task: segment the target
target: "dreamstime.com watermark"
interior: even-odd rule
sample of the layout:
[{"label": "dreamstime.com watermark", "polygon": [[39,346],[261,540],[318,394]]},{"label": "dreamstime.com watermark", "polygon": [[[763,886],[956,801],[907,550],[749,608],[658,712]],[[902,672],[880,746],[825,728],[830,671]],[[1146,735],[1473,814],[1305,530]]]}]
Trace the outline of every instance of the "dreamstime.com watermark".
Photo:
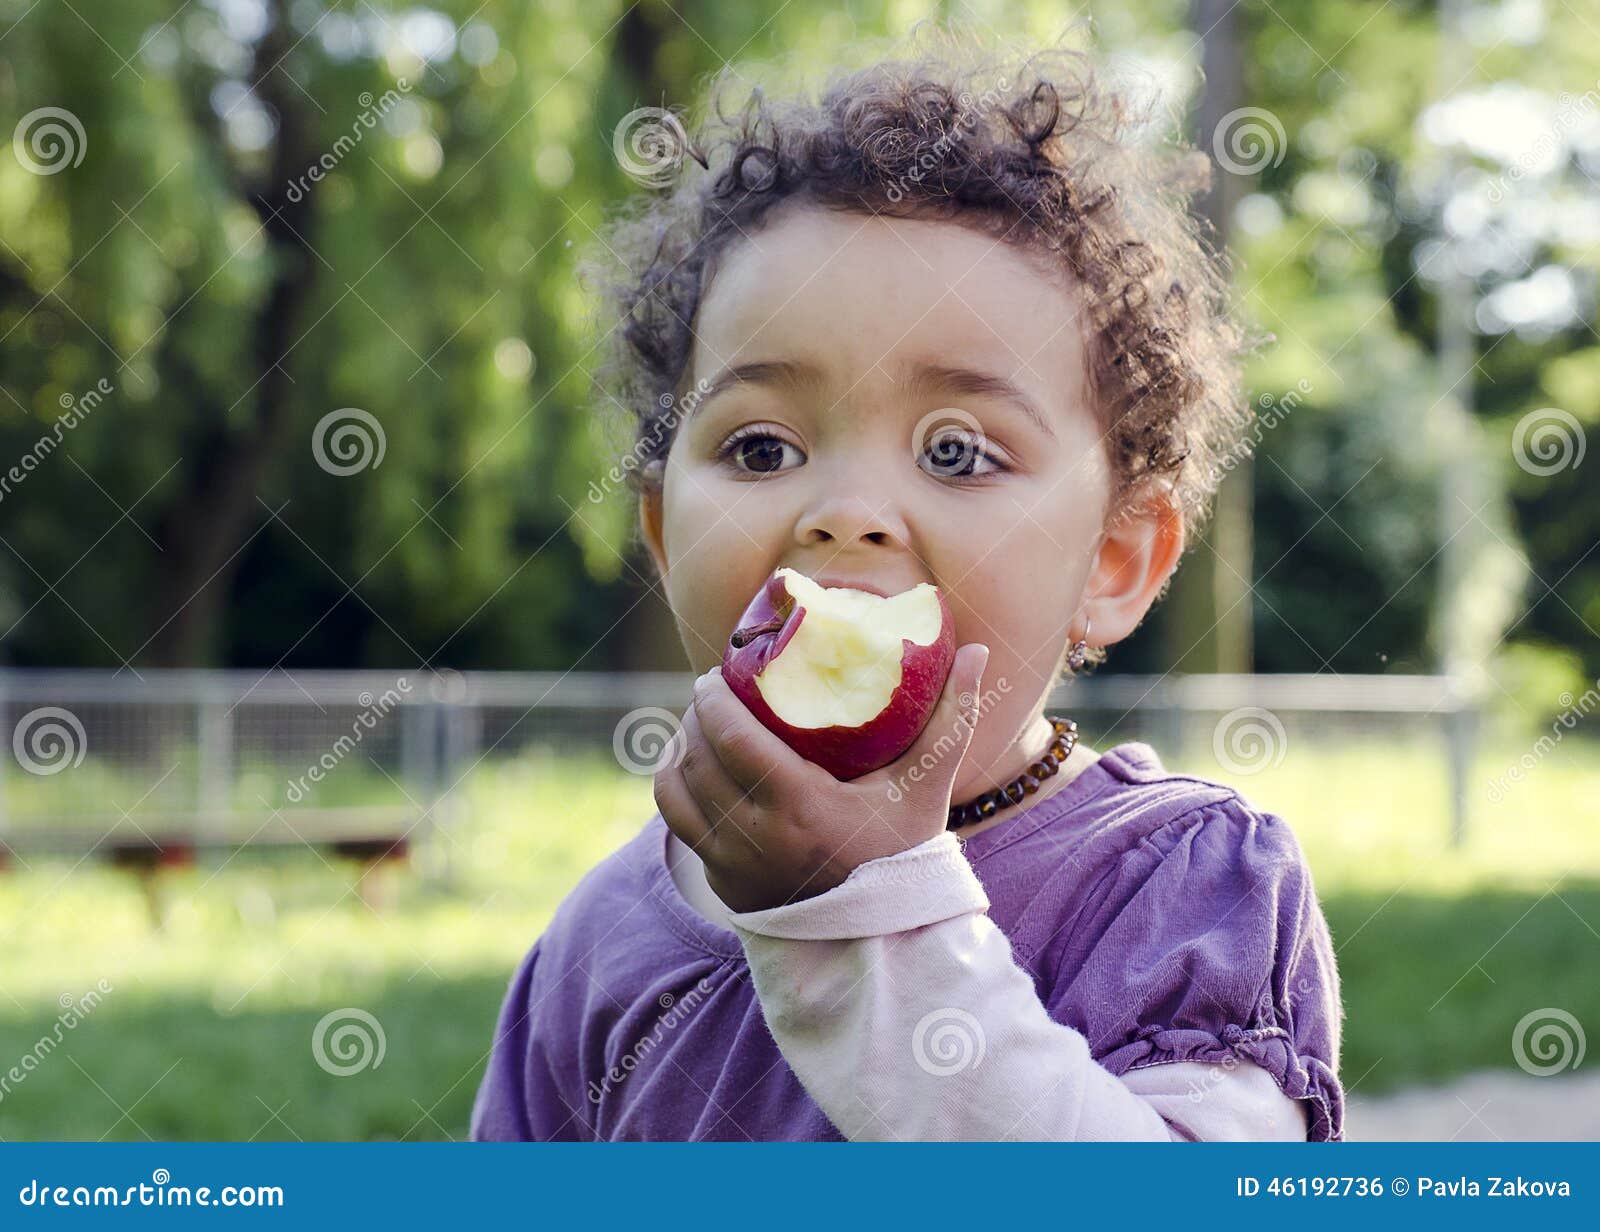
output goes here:
[{"label": "dreamstime.com watermark", "polygon": [[642,435],[621,462],[611,467],[602,478],[602,483],[590,482],[588,495],[590,503],[598,504],[617,486],[624,482],[626,475],[646,465],[649,458],[655,456],[666,434],[675,430],[694,410],[710,391],[710,385],[706,378],[701,378],[682,399],[676,399],[672,393],[663,393],[658,401],[664,413],[652,421],[649,431]]},{"label": "dreamstime.com watermark", "polygon": [[289,780],[287,794],[289,801],[297,804],[303,801],[309,792],[308,781],[312,785],[319,783],[362,741],[365,733],[375,729],[378,720],[384,717],[402,702],[403,696],[412,692],[408,678],[400,677],[395,686],[376,697],[369,691],[364,691],[356,698],[362,710],[351,724],[351,735],[343,735],[298,779]]},{"label": "dreamstime.com watermark", "polygon": [[69,393],[63,393],[58,400],[63,410],[49,429],[19,460],[0,476],[0,501],[10,494],[13,488],[21,484],[61,443],[66,432],[75,428],[111,394],[114,388],[108,379],[102,378],[86,392],[76,397]]},{"label": "dreamstime.com watermark", "polygon": [[1246,458],[1252,456],[1268,432],[1281,424],[1314,392],[1314,385],[1308,380],[1302,377],[1292,389],[1278,396],[1268,392],[1260,394],[1256,402],[1262,413],[1252,417],[1248,438],[1240,442],[1213,465],[1210,476],[1211,483],[1216,484]]},{"label": "dreamstime.com watermark", "polygon": [[0,1075],[0,1102],[42,1065],[45,1059],[61,1044],[66,1033],[75,1028],[114,991],[114,987],[108,980],[101,978],[94,987],[78,998],[69,993],[62,993],[58,1002],[62,1009],[52,1030],[39,1038],[32,1049]]},{"label": "dreamstime.com watermark", "polygon": [[686,993],[679,998],[670,992],[662,993],[658,999],[665,1011],[659,1016],[651,1033],[644,1036],[608,1070],[602,1082],[590,1081],[588,1085],[588,1099],[597,1106],[607,1094],[637,1068],[644,1056],[659,1045],[665,1033],[673,1030],[685,1020],[712,990],[707,978],[703,977]]},{"label": "dreamstime.com watermark", "polygon": [[215,1189],[209,1186],[173,1186],[169,1169],[158,1167],[152,1172],[151,1181],[124,1187],[50,1184],[35,1177],[18,1191],[18,1201],[22,1206],[55,1207],[176,1207],[181,1206],[282,1207],[286,1204],[283,1186],[228,1185]]},{"label": "dreamstime.com watermark", "polygon": [[1239,1065],[1239,1060],[1231,1051],[1217,1061],[1206,1064],[1202,1077],[1198,1080],[1191,1078],[1187,1085],[1186,1096],[1190,1103],[1201,1104],[1215,1088],[1223,1084]]},{"label": "dreamstime.com watermark", "polygon": [[982,115],[1001,104],[1001,93],[1010,87],[1005,77],[997,78],[996,84],[975,99],[970,92],[962,91],[958,97],[962,111],[951,131],[941,135],[931,148],[920,156],[918,164],[910,173],[900,176],[887,190],[888,200],[897,204],[905,197],[907,189],[912,185],[920,183],[927,173],[940,166],[951,149],[975,130]]},{"label": "dreamstime.com watermark", "polygon": [[350,133],[341,135],[326,152],[301,175],[287,184],[286,197],[292,203],[298,203],[310,193],[312,186],[319,183],[341,163],[345,157],[364,137],[412,88],[406,77],[400,77],[395,80],[400,92],[390,88],[375,100],[371,92],[365,91],[357,98],[363,109],[352,124]]},{"label": "dreamstime.com watermark", "polygon": [[[953,730],[940,735],[932,747],[888,786],[887,795],[890,802],[898,804],[905,798],[907,782],[919,783],[962,744],[959,731]],[[996,679],[997,688],[984,689],[978,696],[966,690],[957,698],[960,709],[958,724],[975,727],[980,717],[994,707],[1003,695],[1012,691],[1008,679],[1002,676]]]},{"label": "dreamstime.com watermark", "polygon": [[1292,984],[1285,987],[1282,1002],[1275,1002],[1272,987],[1263,989],[1250,1020],[1255,1026],[1229,1026],[1224,1028],[1222,1040],[1231,1050],[1219,1060],[1205,1064],[1205,1072],[1198,1081],[1192,1079],[1187,1085],[1186,1096],[1191,1103],[1200,1103],[1237,1068],[1240,1058],[1233,1049],[1243,1042],[1273,1036],[1281,1029],[1280,1024],[1293,1020],[1297,1006],[1308,999],[1321,1000],[1324,1004],[1313,1012],[1332,1012],[1334,1008],[1328,1005],[1329,987],[1323,981],[1301,974]]},{"label": "dreamstime.com watermark", "polygon": [[1600,678],[1576,700],[1570,691],[1565,691],[1557,698],[1563,709],[1552,722],[1550,734],[1541,736],[1533,746],[1499,776],[1490,780],[1486,793],[1490,804],[1499,804],[1505,799],[1514,785],[1523,781],[1526,772],[1531,772],[1561,741],[1566,731],[1574,728],[1580,719],[1586,717],[1600,705]]},{"label": "dreamstime.com watermark", "polygon": [[1266,1025],[1290,1021],[1294,1018],[1297,1007],[1308,998],[1326,999],[1329,994],[1329,986],[1321,980],[1307,975],[1299,975],[1292,985],[1286,985],[1281,1004],[1274,1002],[1272,988],[1264,988],[1256,1010],[1255,1023]]},{"label": "dreamstime.com watermark", "polygon": [[1487,195],[1491,204],[1499,205],[1508,194],[1510,188],[1535,169],[1548,163],[1551,156],[1560,154],[1567,146],[1566,137],[1570,132],[1587,126],[1600,99],[1597,95],[1600,83],[1576,98],[1566,91],[1557,97],[1557,108],[1551,126],[1542,130],[1528,146],[1514,157],[1509,167],[1490,182]]}]

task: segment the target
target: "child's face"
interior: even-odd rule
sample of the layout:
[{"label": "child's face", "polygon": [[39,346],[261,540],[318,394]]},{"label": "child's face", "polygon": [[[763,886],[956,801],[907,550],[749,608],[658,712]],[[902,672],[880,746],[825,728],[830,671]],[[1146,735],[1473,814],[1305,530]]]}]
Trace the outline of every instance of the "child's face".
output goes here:
[{"label": "child's face", "polygon": [[[893,594],[927,580],[942,588],[957,623],[957,645],[980,641],[992,648],[982,690],[996,705],[985,711],[966,762],[984,767],[1003,755],[1041,710],[1068,647],[1090,617],[1094,645],[1117,641],[1138,623],[1175,561],[1182,534],[1173,518],[1106,519],[1113,478],[1086,389],[1083,332],[1076,295],[1010,247],[952,223],[899,220],[802,208],[787,210],[727,253],[699,309],[688,383],[715,385],[730,366],[784,362],[816,370],[814,384],[790,385],[757,373],[691,405],[668,456],[662,495],[643,502],[643,527],[695,673],[715,667],[747,603],[775,567],[786,566],[831,582],[866,582]],[[1010,381],[1037,410],[1042,426],[1005,395],[937,381],[912,391],[907,382],[921,364],[971,371]],[[961,453],[939,438],[952,427],[967,440]],[[718,457],[736,431],[746,438]]]}]

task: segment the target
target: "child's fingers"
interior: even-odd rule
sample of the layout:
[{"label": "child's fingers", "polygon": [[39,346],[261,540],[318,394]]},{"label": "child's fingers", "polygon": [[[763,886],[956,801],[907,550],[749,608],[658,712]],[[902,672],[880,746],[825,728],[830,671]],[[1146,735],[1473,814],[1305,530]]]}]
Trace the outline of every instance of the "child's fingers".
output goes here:
[{"label": "child's fingers", "polygon": [[684,779],[680,759],[673,759],[669,764],[658,770],[654,777],[654,796],[657,807],[668,827],[679,839],[697,851],[710,835],[712,827],[692,795]]},{"label": "child's fingers", "polygon": [[882,771],[898,782],[907,781],[911,767],[917,767],[919,773],[908,781],[929,784],[934,794],[947,793],[971,742],[978,717],[981,680],[988,658],[988,648],[978,643],[969,643],[959,649],[938,703],[931,718],[907,752]]},{"label": "child's fingers", "polygon": [[791,785],[790,765],[801,760],[780,738],[759,722],[728,685],[718,669],[698,683],[690,712],[697,717],[700,730],[727,775],[739,788],[742,797],[771,808],[786,798]]},{"label": "child's fingers", "polygon": [[695,707],[691,706],[685,713],[679,738],[685,741],[680,768],[686,787],[714,830],[726,819],[735,818],[752,804],[750,794],[726,770],[708,739]]}]

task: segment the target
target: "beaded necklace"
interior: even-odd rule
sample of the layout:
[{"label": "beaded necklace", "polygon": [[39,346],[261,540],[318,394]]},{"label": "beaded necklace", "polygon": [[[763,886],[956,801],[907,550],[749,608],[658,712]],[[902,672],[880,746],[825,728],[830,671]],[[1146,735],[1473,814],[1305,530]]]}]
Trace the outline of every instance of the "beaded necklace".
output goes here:
[{"label": "beaded necklace", "polygon": [[987,791],[975,799],[949,809],[947,829],[952,831],[988,818],[1003,808],[1011,806],[1036,793],[1047,779],[1055,775],[1070,755],[1078,740],[1078,729],[1075,720],[1051,717],[1055,735],[1043,756],[1009,784]]}]

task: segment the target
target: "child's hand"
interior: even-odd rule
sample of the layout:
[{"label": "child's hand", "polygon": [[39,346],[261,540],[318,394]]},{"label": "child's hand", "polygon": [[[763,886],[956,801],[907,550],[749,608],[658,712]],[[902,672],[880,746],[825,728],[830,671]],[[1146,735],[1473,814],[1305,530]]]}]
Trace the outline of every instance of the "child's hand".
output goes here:
[{"label": "child's hand", "polygon": [[795,753],[760,723],[733,693],[717,669],[700,678],[677,740],[684,741],[683,755],[654,776],[655,800],[669,828],[701,856],[711,888],[732,911],[741,912],[771,907],[817,895],[841,883],[861,863],[915,846],[945,831],[955,777],[971,741],[978,714],[979,683],[989,652],[977,643],[960,648],[939,702],[918,740],[896,762],[846,783]]}]

